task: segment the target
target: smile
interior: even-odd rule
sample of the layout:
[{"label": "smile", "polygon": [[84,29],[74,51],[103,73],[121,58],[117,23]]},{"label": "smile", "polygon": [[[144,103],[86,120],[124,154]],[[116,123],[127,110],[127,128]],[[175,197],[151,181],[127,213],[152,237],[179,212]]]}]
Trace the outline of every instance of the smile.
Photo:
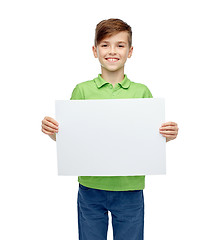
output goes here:
[{"label": "smile", "polygon": [[106,58],[107,61],[112,62],[116,62],[120,59],[116,58]]}]

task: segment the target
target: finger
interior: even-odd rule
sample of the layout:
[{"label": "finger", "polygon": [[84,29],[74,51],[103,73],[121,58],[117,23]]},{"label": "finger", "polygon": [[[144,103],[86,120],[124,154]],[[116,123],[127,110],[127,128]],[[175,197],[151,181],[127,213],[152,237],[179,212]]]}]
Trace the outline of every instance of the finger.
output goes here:
[{"label": "finger", "polygon": [[55,119],[47,116],[43,119],[47,120],[47,121],[52,123],[58,126],[59,124]]},{"label": "finger", "polygon": [[54,132],[52,133],[57,132],[58,132],[58,129],[56,129],[49,127],[45,125],[46,126],[42,126],[43,129],[49,132]]},{"label": "finger", "polygon": [[176,133],[177,132],[169,131],[160,131],[160,134],[161,132],[164,136],[164,134],[169,135],[175,135]]},{"label": "finger", "polygon": [[178,125],[174,122],[165,122],[167,123],[163,123],[162,126],[162,127],[169,126],[176,126]]},{"label": "finger", "polygon": [[53,132],[49,132],[43,129],[42,128],[42,132],[48,135],[53,135],[55,133]]},{"label": "finger", "polygon": [[46,120],[43,120],[42,123],[43,126],[45,126],[49,127],[53,129],[56,129],[57,131],[58,127],[58,126],[51,122]]},{"label": "finger", "polygon": [[161,127],[160,130],[167,130],[176,131],[178,129],[174,126],[167,126],[165,127]]}]

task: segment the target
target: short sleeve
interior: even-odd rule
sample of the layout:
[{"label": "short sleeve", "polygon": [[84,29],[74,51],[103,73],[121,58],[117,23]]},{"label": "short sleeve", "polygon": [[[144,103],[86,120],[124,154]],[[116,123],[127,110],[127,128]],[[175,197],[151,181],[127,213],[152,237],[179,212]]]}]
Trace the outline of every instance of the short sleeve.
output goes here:
[{"label": "short sleeve", "polygon": [[145,87],[145,91],[143,95],[143,98],[153,98],[153,97],[150,91],[146,85]]},{"label": "short sleeve", "polygon": [[72,93],[70,100],[82,100],[83,98],[78,84],[77,84]]}]

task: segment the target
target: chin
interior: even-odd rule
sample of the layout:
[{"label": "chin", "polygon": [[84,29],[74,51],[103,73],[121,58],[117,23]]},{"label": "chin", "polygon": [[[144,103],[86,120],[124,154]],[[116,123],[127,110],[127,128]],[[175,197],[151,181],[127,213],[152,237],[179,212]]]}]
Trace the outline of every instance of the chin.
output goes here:
[{"label": "chin", "polygon": [[105,69],[110,72],[115,72],[119,70],[121,68],[117,69]]},{"label": "chin", "polygon": [[125,66],[113,66],[115,67],[109,66],[103,66],[105,70],[106,69],[108,71],[114,72],[119,70]]}]

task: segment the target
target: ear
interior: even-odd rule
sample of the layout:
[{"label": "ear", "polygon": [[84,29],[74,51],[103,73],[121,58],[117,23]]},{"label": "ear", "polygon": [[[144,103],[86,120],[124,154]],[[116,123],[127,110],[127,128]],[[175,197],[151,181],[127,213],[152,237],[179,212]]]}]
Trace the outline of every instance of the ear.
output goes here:
[{"label": "ear", "polygon": [[130,47],[128,55],[128,57],[129,59],[132,55],[133,50],[133,46],[131,47]]},{"label": "ear", "polygon": [[94,46],[92,46],[92,48],[93,54],[95,58],[98,58],[97,53],[97,48]]}]

